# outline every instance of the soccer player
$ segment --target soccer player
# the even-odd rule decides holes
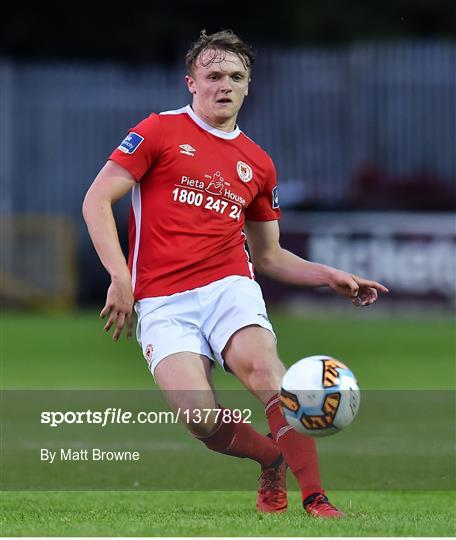
[[[297,478],[302,494],[303,505],[308,514],[321,517],[339,517],[343,515],[328,500],[320,480],[314,439],[299,434],[288,426],[279,409],[277,391],[285,369],[278,357],[274,332],[268,319],[260,287],[254,279],[253,265],[258,272],[287,283],[305,287],[329,287],[358,306],[370,305],[377,300],[378,292],[389,292],[382,284],[333,268],[304,260],[280,247],[278,222],[280,215],[275,168],[271,158],[239,129],[236,123],[237,115],[248,92],[254,58],[250,47],[231,31],[225,30],[209,35],[203,31],[186,55],[186,81],[193,103],[181,109],[151,115],[132,128],[96,177],[84,200],[83,211],[90,235],[101,261],[112,278],[101,317],[108,317],[104,330],[114,327],[113,339],[117,340],[125,326],[127,337],[131,336],[133,305],[137,313],[137,337],[155,380],[173,408],[196,410],[220,408],[212,389],[211,367],[215,359],[241,381],[245,387],[263,402],[270,429],[268,437],[258,433],[247,423],[234,421],[226,408],[224,416],[215,413],[205,422],[199,422],[196,414],[186,419],[189,431],[210,449],[224,454],[256,460],[262,468],[256,508],[266,512],[283,511],[287,508],[286,471],[287,465]],[[120,246],[111,204],[131,191],[133,196],[129,227],[129,256],[127,264]],[[252,260],[245,249],[246,239]]]

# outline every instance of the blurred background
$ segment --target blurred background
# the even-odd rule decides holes
[[[450,0],[402,0],[365,3],[359,0],[283,0],[273,9],[260,2],[229,2],[229,6],[207,1],[180,2],[175,1],[115,6],[83,4],[10,5],[0,21],[0,147],[1,177],[0,223],[2,240],[0,293],[2,304],[13,308],[66,310],[102,306],[109,280],[93,249],[81,215],[81,202],[92,180],[129,129],[148,114],[185,106],[190,100],[184,81],[184,54],[204,27],[209,33],[230,27],[257,50],[251,92],[239,117],[239,126],[272,156],[278,169],[282,220],[282,244],[302,256],[383,281],[393,292],[378,308],[452,311],[455,296],[456,124],[456,3]],[[260,278],[270,305],[308,311],[342,305],[341,301],[325,291],[300,291]],[[120,237],[126,251],[128,196],[115,208]]]
[[[199,489],[202,470],[212,490],[229,479],[256,478],[256,464],[209,453],[181,427],[176,436],[155,425],[142,439],[134,431],[91,434],[74,429],[53,434],[49,445],[56,448],[71,437],[76,447],[105,444],[105,448],[143,449],[145,458],[140,474],[121,468],[103,470],[103,484],[89,469],[49,470],[35,464],[42,442],[39,410],[100,410],[102,402],[111,407],[152,407],[154,383],[135,339],[112,342],[98,317],[110,281],[93,248],[80,212],[84,195],[112,151],[123,140],[128,129],[151,113],[180,108],[190,102],[184,79],[184,54],[203,28],[210,33],[230,27],[258,51],[250,92],[239,117],[239,126],[272,156],[279,175],[282,245],[308,259],[329,264],[384,282],[392,293],[368,309],[354,309],[349,301],[324,290],[297,290],[259,277],[278,339],[279,355],[286,365],[313,354],[329,354],[347,363],[357,376],[363,394],[359,419],[348,432],[318,443],[322,471],[329,489],[364,488],[359,496],[348,495],[342,507],[356,511],[374,504],[374,524],[367,534],[378,534],[383,506],[394,535],[438,530],[424,527],[423,515],[436,525],[449,522],[435,491],[417,505],[418,490],[407,496],[398,526],[390,514],[390,495],[379,499],[367,489],[454,489],[455,391],[456,381],[454,307],[456,287],[456,0],[345,0],[215,1],[91,2],[7,3],[0,18],[0,382],[5,431],[4,482],[12,482],[6,489],[47,489],[55,481],[80,481],[110,489],[149,489],[154,473],[166,471],[166,489]],[[123,492],[117,500],[112,492],[77,495],[57,493],[6,494],[12,534],[39,536],[50,534],[151,534],[151,522],[179,534],[201,534],[202,510],[222,500],[224,513],[240,505],[218,491],[201,498],[192,522],[193,507],[176,492],[162,504],[156,491],[139,505]],[[236,409],[249,396],[233,391],[241,384],[217,367],[214,376],[217,389],[226,391],[220,403]],[[128,195],[114,207],[123,249],[127,252],[127,225],[130,202]],[[253,425],[265,433],[266,427],[261,406]],[[209,534],[221,530],[218,517],[207,519]],[[174,527],[181,506],[182,519],[197,528]],[[131,507],[137,513],[124,518],[123,509]],[[406,528],[409,514],[415,528]],[[168,507],[174,509],[168,526]]]

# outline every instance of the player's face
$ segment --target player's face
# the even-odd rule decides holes
[[[228,131],[234,129],[238,112],[248,91],[249,78],[250,72],[244,65],[241,59],[234,53],[209,49],[202,52],[197,59],[193,72],[193,76],[186,76],[188,88],[193,97],[193,108],[196,114],[208,123],[215,126]]]

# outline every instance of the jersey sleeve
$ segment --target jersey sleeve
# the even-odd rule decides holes
[[[277,176],[275,167],[271,159],[269,158],[270,164],[269,171],[265,180],[263,188],[245,210],[245,219],[248,221],[271,221],[280,219],[281,212],[279,205],[277,182]]]
[[[162,130],[159,115],[154,113],[129,130],[125,138],[109,157],[110,159],[130,172],[136,181],[140,181],[143,176],[154,163],[160,155],[162,144]]]

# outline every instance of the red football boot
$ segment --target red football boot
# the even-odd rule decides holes
[[[257,494],[257,501],[256,505],[258,510],[262,512],[282,512],[286,510],[288,505],[288,501],[286,487],[286,473],[287,465],[283,457],[282,455],[270,468],[263,468],[259,480],[259,486]]]
[[[325,495],[321,493],[315,493],[306,499],[303,504],[304,508],[309,515],[314,517],[325,518],[334,518],[339,519],[345,517],[344,513],[338,510],[330,503]]]

